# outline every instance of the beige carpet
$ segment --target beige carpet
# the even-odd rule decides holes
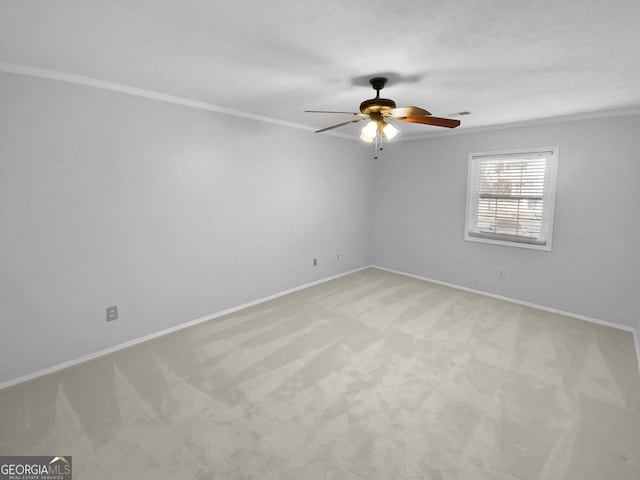
[[[640,480],[640,378],[630,333],[374,269],[367,269],[39,379],[0,391],[0,455],[72,455],[75,480],[128,479],[433,479]]]

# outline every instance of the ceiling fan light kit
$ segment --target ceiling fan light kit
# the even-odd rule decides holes
[[[366,143],[373,143],[377,137],[384,138],[388,141],[391,141],[400,133],[398,129],[391,124],[381,119],[377,121],[372,120],[361,129],[360,139]]]
[[[358,123],[366,120],[370,121],[361,129],[360,138],[363,142],[370,144],[375,143],[376,148],[382,144],[382,140],[392,141],[400,132],[397,128],[385,119],[389,118],[394,120],[449,128],[455,128],[460,125],[460,120],[434,117],[427,110],[413,106],[396,108],[396,103],[390,99],[380,98],[380,92],[388,82],[387,78],[381,77],[375,77],[370,80],[371,85],[376,92],[376,97],[363,101],[360,105],[360,112],[344,112],[307,110],[308,113],[325,113],[354,115],[362,118],[344,122],[318,130],[314,133],[320,133],[354,123]]]

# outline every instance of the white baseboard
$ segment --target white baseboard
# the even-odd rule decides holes
[[[291,293],[320,284],[369,268],[375,268],[385,271],[466,291],[558,314],[631,332],[634,339],[636,355],[640,374],[640,332],[633,328],[585,316],[490,293],[429,278],[376,265],[369,265],[311,282],[264,297],[169,328],[80,357],[22,376],[0,383],[0,390],[88,361],[177,331],[242,310]]]
[[[640,373],[640,331],[637,330],[639,329],[634,329],[633,333],[634,339],[636,356],[638,364],[639,371]]]
[[[577,314],[556,309],[541,305],[491,293],[441,281],[426,277],[375,265],[372,266],[374,268],[421,280],[426,281],[461,290],[522,305],[553,313],[555,313],[582,320],[632,332],[634,332],[633,328],[611,322],[601,320]]]
[[[528,302],[483,291],[461,286],[397,270],[375,265],[371,266],[375,268],[393,273],[434,283],[453,288],[518,304],[550,312],[593,323],[631,332],[634,339],[636,357],[638,364],[638,370],[640,375],[640,333],[635,328],[582,315]]]
[[[366,269],[372,267],[368,265],[363,267],[352,270],[311,282],[270,295],[199,318],[187,322],[182,324],[147,335],[104,349],[22,376],[0,383],[0,390],[52,373],[65,369],[92,359],[98,358],[141,343],[203,323],[268,301],[279,297],[320,284]]]

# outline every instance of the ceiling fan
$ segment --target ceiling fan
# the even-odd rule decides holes
[[[351,124],[371,120],[362,128],[360,139],[367,143],[372,143],[384,138],[390,141],[398,135],[399,130],[384,119],[390,118],[394,120],[450,128],[454,128],[460,125],[460,120],[435,117],[426,110],[415,106],[403,107],[397,107],[394,101],[390,99],[380,98],[380,92],[388,81],[386,77],[375,77],[369,80],[371,85],[376,92],[376,97],[363,101],[360,105],[360,112],[321,111],[317,110],[305,110],[309,113],[347,114],[362,117],[357,119],[344,122],[314,131],[319,133]]]

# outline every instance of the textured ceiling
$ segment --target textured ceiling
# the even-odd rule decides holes
[[[459,130],[509,123],[640,109],[640,4],[637,0],[493,1],[462,0],[449,2],[425,0],[390,1],[370,0],[283,1],[241,0],[218,2],[207,0],[65,0],[45,1],[3,0],[0,4],[0,69],[10,71],[18,65],[84,76],[168,94],[317,129],[349,119],[344,116],[303,113],[305,109],[357,111],[360,101],[375,96],[367,79],[383,73],[391,79],[382,96],[394,99],[399,106],[417,105],[441,117],[468,111]],[[400,124],[404,138],[431,135],[442,130],[435,126]],[[355,135],[356,125],[339,131]]]

